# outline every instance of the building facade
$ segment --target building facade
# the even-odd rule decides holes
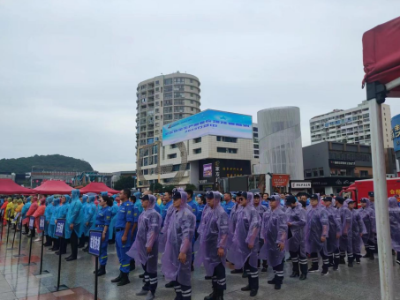
[[[303,148],[303,153],[304,175],[306,181],[311,181],[311,188],[314,193],[333,194],[338,194],[344,186],[348,186],[356,180],[367,179],[372,177],[372,164],[371,149],[369,145],[349,144],[334,142],[322,142],[317,144],[311,145]]]
[[[300,109],[297,107],[278,107],[276,108],[265,109],[258,112],[258,124],[260,163],[255,169],[257,174],[283,174],[288,175],[291,180],[304,180],[302,146],[300,120]],[[267,175],[265,185],[266,191],[272,191],[272,182]],[[281,188],[287,189],[282,186]]]
[[[137,95],[136,134],[138,147],[152,144],[160,139],[162,134],[162,126],[200,112],[200,82],[198,78],[192,75],[178,72],[171,74],[158,76],[151,79],[146,80],[139,83],[137,89]]]
[[[356,107],[345,110],[334,110],[331,112],[326,114],[313,117],[310,121],[311,144],[314,144],[325,141],[333,141],[354,144],[371,145],[370,121],[370,117],[368,101],[364,101]],[[382,104],[382,122],[384,138],[384,148],[393,148],[393,142],[391,138],[391,115],[390,106],[386,104]]]

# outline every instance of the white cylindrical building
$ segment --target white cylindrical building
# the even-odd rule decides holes
[[[271,173],[274,174],[290,174],[290,180],[304,180],[304,176],[301,133],[300,122],[300,109],[297,107],[279,107],[261,110],[257,112],[259,133],[259,148],[260,168],[263,174]],[[266,175],[266,191],[270,192],[270,177]]]

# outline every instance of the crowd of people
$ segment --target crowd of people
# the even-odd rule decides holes
[[[308,273],[321,272],[322,276],[328,275],[330,269],[337,271],[340,265],[351,267],[361,262],[361,248],[363,243],[366,254],[362,257],[373,260],[378,249],[377,245],[374,203],[374,195],[371,191],[368,198],[362,198],[359,209],[352,199],[317,194],[297,196],[289,194],[263,194],[247,192],[225,193],[211,191],[195,196],[192,190],[175,189],[156,196],[150,191],[133,193],[128,189],[123,189],[118,195],[110,196],[105,192],[100,194],[80,195],[79,190],[73,190],[71,195],[62,195],[0,198],[0,209],[4,226],[16,226],[14,230],[24,230],[23,234],[34,237],[36,231],[40,233],[39,222],[41,216],[45,216],[45,229],[43,235],[46,239],[45,245],[57,254],[65,254],[70,243],[71,253],[65,260],[72,261],[77,259],[79,247],[85,252],[89,251],[89,230],[98,230],[102,232],[102,240],[99,258],[100,266],[96,276],[106,275],[109,246],[114,244],[118,255],[120,273],[112,282],[120,286],[130,283],[129,274],[139,263],[144,272],[139,276],[144,282],[143,288],[135,295],[146,296],[146,300],[154,299],[158,282],[158,259],[161,252],[161,272],[168,282],[165,287],[175,289],[175,300],[191,300],[191,273],[195,268],[203,266],[206,274],[205,280],[211,280],[212,292],[205,300],[223,300],[226,283],[226,263],[233,264],[232,274],[240,274],[248,281],[241,291],[248,291],[251,297],[256,296],[259,288],[259,269],[264,273],[271,267],[275,275],[267,282],[279,291],[284,279],[284,263],[291,263],[292,272],[290,277],[306,281]],[[397,252],[397,263],[400,264],[400,209],[396,198],[392,197],[388,199],[393,252]],[[66,219],[64,238],[58,238],[55,233],[58,219]],[[29,231],[28,223],[31,216],[35,218],[34,229]],[[322,259],[322,270],[318,267]],[[291,256],[284,260],[287,253]],[[22,224],[22,228],[18,228],[17,224]]]

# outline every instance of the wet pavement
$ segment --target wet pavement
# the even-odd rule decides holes
[[[95,258],[79,249],[78,260],[67,262],[63,259],[69,255],[62,256],[60,284],[66,285],[69,289],[58,292],[50,292],[57,285],[58,256],[45,247],[43,258],[43,270],[49,271],[40,275],[35,275],[39,272],[41,243],[33,242],[31,261],[34,263],[28,266],[29,240],[26,236],[22,236],[21,253],[27,255],[22,257],[13,257],[18,254],[19,236],[17,234],[13,249],[11,250],[12,232],[7,246],[5,236],[0,246],[0,300],[17,299],[68,300],[72,299],[79,300],[94,299],[94,278]],[[327,276],[322,276],[318,273],[309,274],[307,281],[301,281],[289,278],[291,267],[290,263],[285,263],[285,278],[281,290],[277,291],[272,286],[267,284],[267,280],[274,276],[270,268],[267,273],[260,273],[260,287],[257,297],[251,299],[278,299],[286,300],[293,299],[300,300],[312,299],[337,300],[341,299],[368,300],[375,300],[380,299],[378,260],[372,261],[363,259],[360,265],[355,264],[353,269],[342,264],[337,272],[330,271]],[[118,265],[119,265],[114,245],[109,245],[109,261],[107,267],[107,274],[99,278],[98,299],[145,299],[134,294],[142,288],[142,280],[137,277],[142,273],[142,269],[137,269],[130,274],[131,283],[122,287],[118,287],[109,281],[119,274]],[[227,289],[224,300],[244,300],[250,299],[248,292],[243,292],[239,290],[248,282],[239,275],[232,275],[227,269]],[[197,300],[202,299],[211,292],[211,282],[204,280],[204,269],[197,269],[192,274],[192,299]],[[166,289],[164,286],[166,282],[159,271],[159,284],[155,299],[174,299],[175,295],[173,289]],[[393,262],[395,270],[395,282],[400,282],[400,267]],[[400,284],[394,287],[399,295],[396,299],[400,299]],[[7,234],[6,227],[3,234]],[[67,252],[71,252],[69,246]]]

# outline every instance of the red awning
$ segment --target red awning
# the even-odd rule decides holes
[[[363,84],[370,82],[378,81],[383,84],[386,84],[391,81],[400,77],[400,17],[380,25],[364,33],[362,41],[363,43],[363,60],[365,75],[363,82]],[[394,90],[400,91],[400,87],[399,87]]]
[[[4,195],[23,194],[33,194],[36,193],[32,190],[21,186],[15,183],[13,180],[9,179],[0,179],[0,195]]]
[[[80,194],[91,193],[89,192],[99,194],[102,192],[107,192],[111,194],[115,194],[119,193],[119,191],[112,189],[108,187],[103,183],[99,182],[93,182],[84,187],[85,188],[80,189]]]
[[[45,182],[41,185],[40,186],[33,189],[36,193],[41,194],[53,195],[54,194],[70,194],[73,189],[73,188],[62,181],[57,181],[51,180]]]

